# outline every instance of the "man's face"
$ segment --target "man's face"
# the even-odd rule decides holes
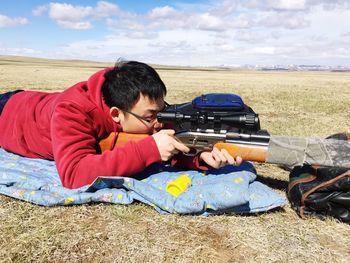
[[[140,94],[140,98],[136,103],[131,109],[127,111],[121,110],[119,108],[113,107],[111,109],[111,114],[114,120],[122,125],[124,132],[133,133],[141,133],[152,134],[156,132],[161,129],[164,125],[157,121],[157,113],[163,109],[164,109],[165,103],[163,97],[155,101],[149,99],[149,97]],[[113,109],[117,109],[117,114],[113,113]]]

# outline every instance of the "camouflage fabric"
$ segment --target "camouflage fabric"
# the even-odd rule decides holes
[[[350,224],[350,170],[346,168],[334,167],[319,167],[307,165],[295,167],[290,174],[290,179],[287,194],[289,200],[293,208],[303,218],[312,215],[323,218],[324,217],[331,216]],[[350,140],[350,134],[341,133],[331,136],[332,139],[345,140]]]
[[[269,163],[280,164],[290,166],[299,166],[307,164],[336,167],[341,167],[350,168],[350,141],[344,142],[332,137],[328,140],[316,138],[289,137],[287,136],[271,136],[268,148],[267,162]]]

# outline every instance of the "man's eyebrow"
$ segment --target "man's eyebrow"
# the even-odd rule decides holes
[[[161,109],[153,109],[155,108],[146,109],[145,111],[154,114],[152,113],[157,113],[162,110],[163,110],[166,105],[164,104],[163,108]]]
[[[151,113],[156,113],[160,111],[161,110],[155,109],[147,109],[144,111]]]

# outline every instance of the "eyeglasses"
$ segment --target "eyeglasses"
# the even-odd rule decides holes
[[[130,111],[124,110],[121,111],[128,113],[132,115],[138,119],[145,122],[149,124],[151,124],[155,122],[157,118],[157,115],[155,115],[155,117],[150,118],[146,118],[134,113]],[[165,101],[164,100],[164,105],[163,109],[162,109],[158,112],[163,111],[169,106],[171,105],[169,104]]]

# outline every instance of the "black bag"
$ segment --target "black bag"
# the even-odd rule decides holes
[[[350,170],[346,168],[334,167],[317,167],[308,165],[296,167],[291,171],[287,195],[293,209],[303,218],[312,215],[322,218],[329,216],[334,217],[346,223],[350,223]],[[350,134],[342,133],[333,135],[327,138],[345,140],[350,140]]]

